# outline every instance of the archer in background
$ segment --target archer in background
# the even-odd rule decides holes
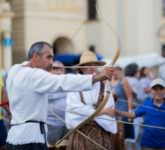
[[[94,113],[97,108],[101,103],[103,99],[104,89],[104,84],[103,82],[99,82],[95,84],[94,84],[92,89],[90,91],[80,92],[76,92],[68,93],[67,99],[66,118],[66,124],[68,128],[69,129],[73,129],[78,125],[81,123],[92,114]],[[114,135],[117,131],[117,125],[114,117],[113,116],[114,112],[112,108],[114,107],[114,100],[111,94],[108,99],[107,103],[102,111],[93,119],[88,122],[83,126],[79,129],[79,130],[91,139],[100,145],[109,150],[114,150]],[[105,63],[102,61],[97,61],[96,56],[93,52],[87,51],[85,51],[82,55],[80,59],[80,63],[76,66],[80,66],[79,73],[85,74],[86,75],[90,74],[89,75],[98,73],[97,68],[99,66],[103,66]],[[95,150],[99,149],[98,145],[96,145],[75,131],[72,134],[69,138],[69,144],[67,148],[67,150]]]

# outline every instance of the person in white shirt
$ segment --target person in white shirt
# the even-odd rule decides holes
[[[48,96],[48,115],[47,119],[48,131],[47,137],[48,145],[49,150],[53,150],[56,148],[54,147],[57,141],[61,138],[67,133],[67,129],[64,122],[61,120],[65,120],[65,114],[66,100],[67,92],[56,92],[54,93],[50,93]],[[54,61],[56,62],[53,62],[52,69],[49,71],[53,74],[57,74],[59,75],[61,74],[65,74],[65,69],[63,63],[58,61]]]
[[[139,80],[140,78],[140,83],[142,87],[144,92],[142,93],[144,93],[143,98],[145,99],[149,97],[151,97],[151,92],[150,85],[152,80],[151,79],[149,75],[150,71],[149,68],[148,68],[144,66],[144,68],[143,66],[140,70],[140,76]]]
[[[104,83],[102,82],[98,82],[96,83],[95,83],[90,91],[74,92],[72,92],[68,93],[67,97],[66,114],[65,119],[66,117],[66,124],[68,129],[73,129],[93,113],[96,109],[103,99],[104,87]],[[112,94],[109,98],[107,103],[103,109],[99,114],[99,115],[92,120],[88,122],[78,130],[82,131],[85,135],[86,135],[97,143],[109,150],[113,150],[114,149],[114,145],[113,143],[114,139],[114,135],[113,134],[117,132],[117,127],[115,119],[113,116],[113,112],[114,104],[114,100],[112,96]],[[95,54],[89,51],[85,51],[82,55],[80,59],[80,64],[79,62],[78,66],[82,66],[84,67],[79,69],[82,74],[96,74],[97,70],[95,66],[101,66],[105,64],[105,63],[101,61],[97,61],[96,56]],[[100,148],[87,139],[85,138],[77,132],[74,132],[70,135],[67,150],[95,150]],[[106,112],[110,112],[109,114]]]
[[[92,84],[100,80],[110,79],[113,72],[113,69],[109,67],[106,67],[101,74],[93,75],[88,75],[84,76],[80,75],[53,75],[47,71],[52,67],[53,59],[53,50],[50,44],[46,42],[40,41],[42,42],[37,42],[32,45],[28,53],[28,62],[24,64],[17,64],[10,68],[7,76],[6,83],[6,87],[8,95],[10,108],[12,116],[11,123],[11,127],[8,133],[7,140],[7,150],[47,150],[46,137],[46,124],[45,124],[47,117],[48,93],[64,91],[77,91],[88,90],[92,88]]]

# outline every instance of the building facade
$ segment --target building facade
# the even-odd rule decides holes
[[[11,10],[10,3],[5,1],[6,0],[0,0],[0,70],[6,68],[10,67],[12,64],[12,48],[11,50],[12,44],[12,40],[11,36],[12,28],[12,22],[13,12]]]
[[[110,26],[111,24],[120,35],[122,51],[123,56],[141,55],[155,52],[159,53],[160,52],[165,41],[159,38],[163,31],[159,29],[162,28],[164,6],[163,0],[99,0],[8,0],[10,3],[14,14],[12,30],[12,37],[14,41],[13,48],[13,63],[19,62],[25,59],[27,51],[33,42],[44,40],[53,43],[54,53],[79,53],[87,49],[92,46],[101,54],[107,57],[111,57],[115,49],[118,45],[116,37]]]
[[[37,41],[41,41],[43,40],[52,43],[54,48],[54,52],[60,51],[60,53],[71,52],[78,52],[84,49],[86,44],[85,37],[85,28],[81,26],[83,25],[86,18],[85,9],[86,9],[84,1],[80,0],[20,0],[12,0],[12,7],[15,13],[15,17],[13,21],[13,38],[15,42],[13,46],[14,54],[14,58],[15,62],[20,61],[26,57],[26,53],[31,44]]]

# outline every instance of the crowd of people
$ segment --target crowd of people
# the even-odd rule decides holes
[[[0,150],[51,150],[56,149],[56,143],[65,136],[66,143],[60,147],[60,149],[73,150],[99,150],[103,149],[112,150],[165,150],[165,81],[157,76],[151,79],[149,67],[140,67],[135,63],[130,63],[124,69],[119,66],[113,67],[104,66],[105,62],[97,59],[96,54],[88,50],[83,52],[77,65],[73,67],[72,73],[68,73],[63,63],[58,61],[53,62],[53,52],[52,47],[48,42],[41,41],[33,44],[28,51],[28,60],[19,64],[14,65],[2,75],[0,77]],[[105,98],[105,91],[110,93],[104,106],[91,120],[87,120],[99,107]],[[74,130],[79,124],[83,124],[78,129]],[[110,83],[107,87],[107,79]]]

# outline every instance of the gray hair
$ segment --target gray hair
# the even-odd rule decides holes
[[[44,51],[44,49],[43,49],[45,45],[46,45],[51,48],[53,47],[48,43],[44,41],[40,41],[38,42],[37,42],[33,44],[32,45],[29,50],[28,55],[28,60],[30,60],[32,58],[33,54],[37,54],[41,55]]]

